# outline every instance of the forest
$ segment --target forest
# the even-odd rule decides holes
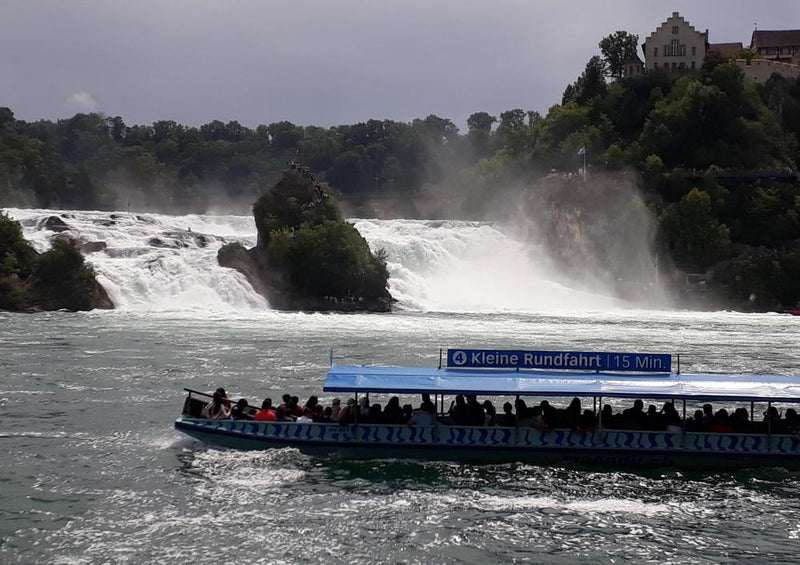
[[[496,115],[481,111],[471,114],[464,133],[449,119],[433,115],[407,122],[375,120],[326,128],[277,122],[250,128],[235,122],[212,121],[196,128],[162,120],[149,125],[126,125],[122,118],[92,113],[61,120],[28,122],[16,119],[11,108],[0,108],[0,206],[75,209],[157,210],[176,213],[201,212],[222,207],[244,211],[296,161],[308,166],[332,193],[340,196],[435,197],[448,203],[451,213],[478,217],[490,201],[515,195],[528,198],[556,182],[592,185],[594,179],[633,178],[654,220],[657,251],[669,259],[676,273],[709,274],[707,290],[732,308],[759,310],[795,308],[800,300],[800,198],[797,168],[800,157],[800,82],[774,75],[763,85],[752,84],[735,63],[710,55],[699,70],[680,74],[652,71],[630,78],[622,76],[622,64],[638,42],[636,36],[618,31],[599,42],[599,51],[546,115],[515,108]],[[587,175],[577,174],[586,158]]]

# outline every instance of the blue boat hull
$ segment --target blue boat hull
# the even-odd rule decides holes
[[[346,458],[405,458],[485,462],[521,461],[545,465],[569,464],[621,468],[648,468],[723,469],[768,466],[800,469],[800,442],[791,436],[696,433],[676,433],[609,430],[582,434],[571,430],[555,430],[543,433],[531,428],[502,428],[439,426],[428,428],[423,427],[376,425],[300,424],[292,422],[264,422],[198,419],[182,417],[175,422],[176,429],[205,443],[236,449],[263,449],[293,447],[312,455],[334,454]]]

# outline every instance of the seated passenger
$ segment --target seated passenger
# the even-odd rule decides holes
[[[377,424],[383,423],[383,417],[382,408],[379,403],[374,403],[370,408],[366,421],[370,423]]]
[[[356,406],[356,402],[354,398],[351,398],[346,401],[346,405],[339,411],[338,423],[342,425],[351,424],[355,423],[357,421],[357,417],[358,407]]]
[[[251,420],[252,418],[249,413],[250,409],[246,399],[242,398],[237,401],[237,402],[231,411],[231,418],[235,420]]]
[[[452,425],[463,426],[469,425],[469,417],[468,408],[463,395],[460,394],[455,397],[454,404],[452,404],[449,413]]]
[[[318,397],[312,394],[309,398],[306,404],[303,409],[303,413],[309,412],[310,417],[317,421],[322,419],[322,407],[318,401]]]
[[[314,423],[314,414],[311,409],[304,409],[303,414],[295,420],[298,423]]]
[[[541,406],[534,406],[531,410],[532,417],[531,426],[536,429],[542,432],[546,432],[550,430],[550,428],[545,420],[543,412]]]
[[[513,405],[509,402],[505,402],[503,405],[503,414],[499,416],[497,424],[498,426],[507,427],[516,427],[517,423],[517,418],[513,411]]]
[[[408,422],[409,425],[424,427],[429,427],[433,426],[437,423],[436,410],[434,404],[429,401],[424,401],[421,405],[419,411],[414,414]]]
[[[482,405],[485,412],[485,417],[483,425],[488,426],[495,426],[497,423],[497,416],[495,408],[491,401],[487,399],[483,403]]]
[[[324,423],[332,423],[334,420],[332,416],[333,411],[332,407],[328,406],[323,409],[323,416],[321,422]]]
[[[276,409],[276,417],[275,421],[280,422],[286,422],[293,421],[292,418],[287,415],[286,410],[283,404]]]
[[[609,404],[604,404],[601,413],[601,417],[602,427],[605,429],[616,429],[615,415],[614,417],[612,406]]]
[[[402,406],[403,422],[404,424],[408,424],[412,417],[413,413],[413,408],[411,404],[406,404]]]
[[[721,409],[714,414],[714,418],[712,422],[708,427],[708,431],[714,433],[728,433],[733,431],[733,427],[729,421],[727,410]]]
[[[646,425],[647,417],[644,412],[643,407],[643,401],[640,399],[636,399],[634,403],[633,407],[623,410],[622,415],[622,426],[624,429],[639,430],[644,429]]]
[[[219,386],[215,391],[221,395],[222,402],[226,409],[230,412],[231,408],[231,402],[224,388]]]
[[[686,422],[686,427],[687,431],[694,432],[702,432],[707,431],[707,426],[705,422],[705,415],[703,411],[699,409],[694,412],[694,417]]]
[[[276,414],[272,407],[272,402],[271,398],[265,398],[259,411],[257,411],[254,417],[254,420],[259,421],[276,421]]]
[[[733,431],[739,433],[752,433],[752,426],[749,420],[749,414],[746,408],[740,407],[735,410],[730,422]],[[787,410],[787,418],[788,416],[789,410]]]
[[[662,409],[662,421],[663,429],[669,433],[682,433],[683,429],[683,425],[682,420],[679,415],[672,402],[666,402]]]
[[[303,415],[303,408],[299,404],[299,398],[296,396],[291,396],[286,406],[287,415],[291,416],[295,418],[299,417]]]
[[[230,411],[225,406],[223,402],[223,398],[219,392],[215,392],[212,397],[212,401],[207,404],[203,409],[201,413],[201,418],[217,420],[230,419]]]
[[[403,412],[399,402],[399,398],[396,396],[392,396],[389,400],[383,412],[383,423],[390,425],[397,425],[405,423]]]
[[[467,395],[466,398],[468,418],[468,423],[465,425],[476,426],[483,426],[485,419],[485,412],[481,404],[479,404],[475,395]]]
[[[592,432],[596,430],[598,425],[598,420],[595,414],[592,410],[585,409],[580,417],[578,422],[577,431],[584,433]]]
[[[331,409],[331,418],[334,422],[338,420],[339,412],[341,409],[341,400],[338,398],[334,398],[332,401],[330,409]]]
[[[515,402],[516,416],[516,422],[518,427],[530,427],[533,423],[533,411],[529,409],[522,398],[518,398]]]

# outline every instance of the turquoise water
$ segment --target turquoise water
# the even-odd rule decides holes
[[[437,364],[440,346],[680,352],[684,371],[800,374],[798,319],[790,316],[626,311],[567,315],[398,313],[389,315],[286,314],[268,311],[210,315],[200,312],[166,313],[0,314],[0,563],[214,563],[230,559],[252,563],[621,563],[797,562],[800,529],[800,475],[775,468],[732,473],[688,474],[669,469],[643,473],[534,467],[520,464],[470,465],[431,461],[357,461],[309,457],[291,449],[243,453],[208,448],[175,432],[171,426],[181,407],[184,386],[204,390],[225,386],[234,397],[246,396],[253,401],[290,392],[303,398],[320,391],[332,346],[337,359],[348,363]]]

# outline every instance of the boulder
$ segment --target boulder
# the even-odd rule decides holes
[[[85,242],[80,244],[79,248],[81,252],[85,254],[103,251],[107,248],[107,243],[102,241],[94,241],[90,242]]]
[[[41,230],[48,230],[53,231],[58,233],[72,229],[69,225],[57,216],[51,216],[41,221],[37,227]]]

